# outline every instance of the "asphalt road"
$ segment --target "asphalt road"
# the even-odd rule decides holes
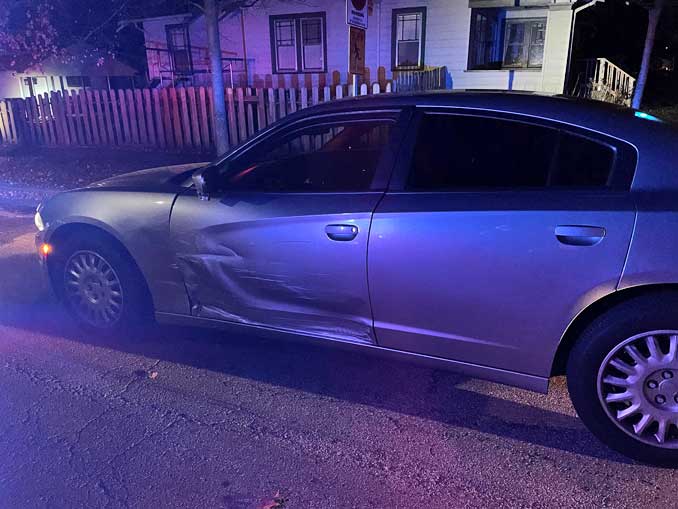
[[[547,397],[451,374],[318,346],[266,340],[252,336],[225,337],[215,333],[194,330],[155,328],[140,336],[105,340],[76,331],[39,284],[34,257],[32,218],[0,211],[0,508],[119,507],[253,508],[264,507],[307,508],[612,507],[677,507],[677,472],[635,464],[607,450],[588,433],[571,408],[564,380],[556,378]]]

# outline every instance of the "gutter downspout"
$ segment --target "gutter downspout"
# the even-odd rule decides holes
[[[575,8],[573,14],[571,25],[570,40],[569,42],[568,53],[565,81],[566,84],[569,88],[570,82],[570,73],[572,61],[572,54],[577,14],[582,11],[590,7],[592,7],[599,2],[603,2],[606,0],[591,0],[591,1],[580,6]],[[567,90],[564,90],[564,93],[567,94]]]

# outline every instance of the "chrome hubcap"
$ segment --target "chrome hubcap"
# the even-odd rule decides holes
[[[72,255],[66,264],[65,273],[65,280],[66,296],[70,304],[80,318],[87,323],[96,327],[109,327],[114,325],[121,317],[123,306],[123,293],[120,281],[115,271],[107,261],[96,253],[89,251],[79,251]]]
[[[644,333],[625,340],[608,354],[599,369],[597,382],[599,399],[610,419],[621,429],[634,438],[650,445],[673,449],[678,448],[678,330],[662,330]]]

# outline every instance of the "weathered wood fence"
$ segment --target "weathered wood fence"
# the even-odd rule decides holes
[[[0,142],[44,146],[146,146],[169,150],[211,151],[214,146],[214,105],[212,89],[207,87],[119,90],[85,90],[77,92],[56,92],[26,99],[11,99],[0,101]],[[226,88],[226,98],[230,143],[234,145],[245,140],[261,129],[289,114],[312,105],[350,95],[350,89],[345,85],[309,88]],[[372,94],[392,91],[390,82],[383,91],[376,82],[371,88],[364,84],[360,89],[360,95]]]

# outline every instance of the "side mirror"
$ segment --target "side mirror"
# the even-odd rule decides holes
[[[192,176],[192,180],[195,186],[197,194],[200,200],[210,200],[210,195],[217,191],[217,185],[218,171],[215,166],[206,166],[195,171]]]

